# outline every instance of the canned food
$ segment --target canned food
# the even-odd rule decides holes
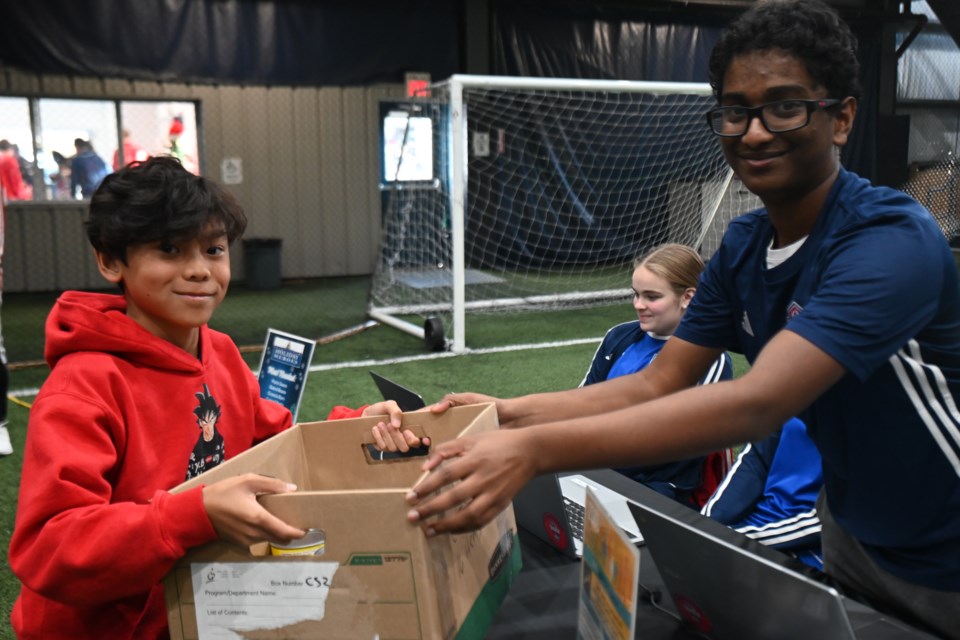
[[[324,532],[319,529],[310,528],[302,538],[293,540],[286,544],[280,543],[270,543],[270,547],[271,555],[275,556],[294,555],[323,555],[325,551],[325,539]]]

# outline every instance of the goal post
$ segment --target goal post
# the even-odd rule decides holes
[[[388,181],[384,186],[384,218],[380,252],[371,283],[368,316],[423,338],[435,338],[441,325],[442,345],[456,352],[466,351],[466,314],[626,303],[630,295],[629,282],[633,259],[659,243],[680,242],[697,248],[707,259],[716,248],[723,225],[732,216],[758,205],[734,178],[703,115],[714,103],[709,85],[701,83],[650,82],[456,75],[429,87],[425,96],[411,99],[405,107],[408,128],[396,137],[393,177],[414,176],[413,163],[423,164],[423,153],[410,144],[430,130],[429,159],[437,170],[430,179]],[[429,118],[428,127],[415,124]]]

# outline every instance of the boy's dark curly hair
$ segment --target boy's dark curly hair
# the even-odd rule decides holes
[[[833,98],[860,97],[859,64],[857,57],[857,40],[848,27],[835,10],[820,0],[772,0],[756,4],[730,24],[713,49],[709,64],[709,80],[717,99],[722,95],[724,75],[734,57],[748,52],[775,49],[783,50],[801,60],[814,80],[827,89],[827,96]]]
[[[105,255],[125,261],[127,247],[165,240],[174,241],[198,236],[212,222],[222,223],[230,243],[242,235],[247,223],[243,209],[235,197],[215,182],[187,171],[175,157],[157,156],[142,162],[135,162],[106,177],[92,196],[86,226],[88,238],[94,248]]]

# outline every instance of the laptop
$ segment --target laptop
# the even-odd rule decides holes
[[[845,597],[831,584],[829,577],[776,550],[770,549],[692,510],[673,504],[655,493],[641,503],[631,502],[628,506],[643,534],[647,550],[656,565],[663,583],[685,625],[700,636],[720,640],[750,638],[775,638],[787,640],[853,640],[857,639],[884,640],[896,638],[933,638]]]
[[[582,558],[584,509],[587,487],[591,488],[602,504],[635,544],[641,543],[643,539],[627,505],[630,499],[610,488],[582,474],[565,475],[548,474],[534,477],[513,499],[515,517],[518,525],[570,558],[575,559]]]
[[[427,405],[420,394],[389,379],[371,370],[370,374],[379,390],[384,400],[394,400],[403,412],[414,411],[423,408]]]

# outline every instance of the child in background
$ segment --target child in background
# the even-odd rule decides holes
[[[608,330],[596,352],[580,387],[638,372],[651,363],[676,329],[696,292],[697,283],[704,266],[703,260],[695,250],[682,244],[670,243],[656,247],[635,261],[632,279],[633,305],[639,319],[617,325]],[[699,509],[702,505],[698,490],[703,480],[706,457],[694,457],[670,463],[619,468],[619,472],[683,504]],[[728,353],[722,353],[699,383],[706,384],[733,378],[732,362]],[[717,478],[705,493],[704,500],[716,486]]]
[[[87,229],[101,275],[121,288],[122,295],[65,292],[56,303],[46,324],[46,358],[52,370],[31,411],[15,529],[10,545],[10,566],[23,584],[12,613],[13,630],[21,640],[48,638],[166,638],[168,633],[162,578],[188,549],[218,539],[245,546],[264,540],[287,542],[305,534],[270,514],[257,503],[258,495],[296,490],[283,479],[248,474],[173,495],[167,490],[291,426],[291,414],[282,405],[260,398],[257,382],[231,339],[206,325],[226,294],[230,279],[229,244],[241,235],[247,222],[241,207],[225,189],[185,170],[175,158],[157,157],[110,174],[92,196]],[[388,401],[359,410],[336,407],[330,418],[387,414],[399,423],[400,409]]]

